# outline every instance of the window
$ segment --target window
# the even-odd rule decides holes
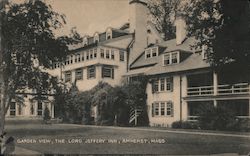
[[[152,103],[152,117],[157,116],[173,117],[174,113],[173,110],[174,112],[173,107],[173,103],[172,101],[169,101],[165,102],[156,102]]]
[[[165,114],[165,103],[163,102],[161,102],[161,105],[160,110],[161,114],[160,115],[164,116]]]
[[[158,47],[153,47],[149,48],[145,50],[145,54],[146,58],[149,58],[158,56]]]
[[[90,59],[93,59],[93,49],[91,49],[90,52]]]
[[[114,79],[114,68],[109,66],[103,66],[102,69],[102,77],[105,78],[110,78]]]
[[[120,50],[119,53],[120,57],[120,61],[124,61],[125,60],[125,56],[124,52]]]
[[[172,53],[172,64],[178,63],[178,53]]]
[[[86,60],[89,60],[89,51],[87,51],[86,54]]]
[[[97,58],[97,49],[95,47],[94,52],[94,58]]]
[[[37,108],[37,114],[38,116],[42,116],[43,109],[43,105],[41,101],[38,101]]]
[[[165,54],[164,57],[164,65],[169,65],[170,63],[170,54]]]
[[[170,101],[167,102],[167,106],[166,109],[167,107],[166,116],[172,116],[173,118],[173,103]]]
[[[101,58],[104,58],[105,54],[104,56],[104,49],[100,49]]]
[[[159,82],[160,81],[156,80],[154,82],[154,91],[157,92],[159,91]]]
[[[76,64],[78,61],[79,63],[81,59],[80,54],[76,54],[75,56],[75,60]]]
[[[110,27],[108,30],[107,28],[106,35],[106,40],[113,38],[112,37],[112,31]]]
[[[162,78],[160,80],[160,91],[164,91],[165,89],[165,80],[166,79]]]
[[[150,58],[151,56],[151,49],[147,49],[146,52],[146,58]]]
[[[65,82],[71,82],[71,71],[66,71],[65,74]]]
[[[97,33],[95,33],[94,38],[94,43],[98,43],[99,41],[99,34]]]
[[[70,57],[68,55],[66,58],[65,65],[69,64],[70,62]]]
[[[106,52],[106,59],[109,59],[110,57],[110,50],[107,49]]]
[[[16,114],[16,103],[15,102],[11,102],[10,105],[10,116],[15,116]]]
[[[173,77],[167,77],[166,80],[166,90],[168,91],[172,91],[173,89]]]
[[[70,64],[74,63],[73,62],[73,55],[71,55],[70,58]]]
[[[89,66],[87,69],[87,78],[90,79],[91,78],[95,78],[96,73],[95,66]]]
[[[152,106],[152,114],[153,118],[154,116],[158,116],[159,114],[159,103],[153,103]]]
[[[166,65],[174,64],[179,63],[179,53],[177,52],[172,52],[174,53],[170,53],[163,55],[163,64]]]
[[[78,80],[82,80],[83,78],[83,69],[81,68],[77,69],[76,68],[75,75],[75,79]]]
[[[152,57],[158,56],[157,55],[157,48],[152,48]]]
[[[152,88],[152,92],[154,93],[155,92],[171,91],[172,93],[173,89],[173,77],[164,77],[166,78],[161,78],[158,80],[159,79],[153,80]]]
[[[115,59],[114,53],[114,50],[111,50],[111,59],[115,60],[113,59]]]

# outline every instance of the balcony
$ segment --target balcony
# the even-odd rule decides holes
[[[237,83],[239,84],[227,85],[217,85],[219,86],[215,89],[217,90],[217,94],[215,94],[215,91],[214,86],[207,86],[195,87],[191,87],[187,88],[187,96],[191,97],[194,96],[203,96],[220,95],[229,95],[246,94],[250,94],[250,85],[247,83]]]

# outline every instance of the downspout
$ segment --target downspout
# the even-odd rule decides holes
[[[182,121],[182,75],[180,75],[180,121]]]

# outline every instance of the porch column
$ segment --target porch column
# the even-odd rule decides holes
[[[181,102],[181,108],[183,109],[179,110],[182,112],[179,112],[183,115],[181,115],[182,119],[180,119],[186,121],[188,118],[188,105],[187,101],[186,101],[182,98],[187,97],[187,93],[188,85],[187,77],[188,76],[184,75],[182,76],[181,77],[181,87],[180,85],[181,89],[181,98],[180,96],[181,100],[180,98]]]
[[[218,95],[218,76],[216,72],[214,70],[213,75],[213,84],[214,96]],[[217,100],[216,99],[212,100],[215,102],[213,102],[215,107],[217,107]]]
[[[51,103],[51,118],[54,118],[54,104]]]

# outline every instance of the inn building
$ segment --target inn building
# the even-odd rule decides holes
[[[168,41],[164,41],[162,36],[148,19],[148,15],[147,2],[140,0],[129,0],[129,22],[124,24],[119,28],[107,28],[105,32],[95,33],[91,36],[84,36],[82,43],[77,45],[69,46],[70,51],[65,62],[55,62],[51,70],[47,70],[50,74],[59,78],[64,84],[69,86],[75,82],[80,91],[90,90],[100,82],[106,82],[112,86],[121,85],[123,81],[130,79],[132,80],[143,75],[149,78],[146,89],[148,114],[150,126],[160,126],[169,127],[174,121],[185,120],[193,121],[197,120],[197,109],[199,105],[223,105],[236,111],[239,118],[250,118],[250,81],[249,77],[242,77],[242,79],[233,82],[228,82],[224,76],[216,73],[207,62],[205,49],[194,49],[190,47],[196,42],[195,37],[187,37],[186,26],[185,21],[180,17],[175,18],[176,32],[176,38]],[[38,100],[33,102],[33,107],[31,103],[28,99],[24,107],[20,108],[15,104],[11,106],[7,116],[12,117],[27,117],[42,118],[45,106],[49,107],[51,111],[51,116],[54,117],[54,106],[49,102],[45,103]],[[130,121],[133,122],[141,113],[134,114]],[[97,108],[93,108],[95,113],[93,117],[97,117]],[[26,113],[19,113],[19,109]]]

